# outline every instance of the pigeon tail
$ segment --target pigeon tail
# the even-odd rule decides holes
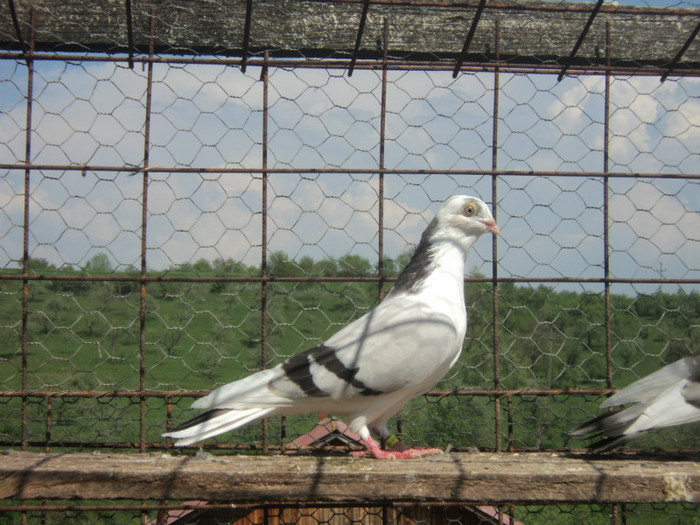
[[[190,445],[208,438],[243,426],[253,421],[264,417],[274,410],[274,407],[260,407],[244,409],[213,409],[167,432],[162,436],[177,439],[175,446],[180,447]]]
[[[604,402],[600,408],[607,408],[622,404],[637,403],[629,407],[601,415],[573,429],[570,433],[574,435],[584,435],[589,434],[594,438],[604,438],[588,447],[594,450],[604,451],[624,444],[635,438],[655,429],[691,423],[700,422],[700,353],[675,362],[629,385]]]

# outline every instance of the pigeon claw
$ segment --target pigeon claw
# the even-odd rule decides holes
[[[437,448],[406,448],[400,442],[395,444],[390,450],[382,450],[379,444],[370,437],[362,440],[367,449],[366,451],[360,451],[352,452],[352,457],[371,457],[377,459],[387,459],[391,460],[398,459],[411,459],[420,457],[426,455],[432,455],[441,454],[444,452]]]

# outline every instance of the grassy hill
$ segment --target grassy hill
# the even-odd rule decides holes
[[[319,343],[377,304],[377,284],[360,282],[268,283],[267,288],[267,342],[263,357],[261,283],[197,282],[198,278],[259,275],[259,270],[230,261],[200,261],[165,271],[166,276],[180,278],[184,281],[147,283],[144,384],[148,390],[209,390],[270,365]],[[46,279],[29,283],[27,388],[39,390],[101,391],[136,390],[140,384],[140,287],[137,282],[63,281]],[[563,291],[541,286],[535,288],[507,283],[499,285],[499,386],[504,389],[605,388],[606,381],[604,296],[600,293]],[[625,385],[667,363],[699,350],[700,293],[658,293],[650,296],[611,296],[611,335],[614,385]],[[491,448],[495,446],[494,397],[468,395],[418,398],[402,411],[401,430],[407,442]],[[51,442],[79,444],[136,442],[139,435],[139,398],[54,398],[51,428]],[[598,412],[599,397],[574,395],[538,396],[529,394],[512,396],[513,442],[517,448],[580,447],[582,443],[567,436],[568,429]],[[437,388],[445,390],[494,388],[492,289],[489,283],[466,284],[469,327],[462,357]],[[5,342],[0,351],[0,388],[7,391],[22,388],[21,323],[21,281],[1,281],[0,286],[0,334]],[[280,276],[370,276],[374,270],[370,262],[352,255],[339,260],[289,260],[279,252],[270,258],[270,274]],[[659,432],[636,444],[668,448],[700,446],[696,428]],[[43,275],[106,275],[127,277],[135,272],[116,273],[99,259],[84,269],[56,269],[44,261],[32,261],[32,270]],[[6,399],[0,426],[0,441],[19,442],[20,399]],[[164,399],[147,400],[147,441],[160,443],[166,419]],[[42,441],[46,436],[46,399],[30,399],[30,440]],[[222,442],[248,443],[262,440],[259,424],[221,438]],[[289,418],[285,431],[288,440],[311,428],[315,417]],[[172,419],[182,421],[191,398],[176,399]],[[282,430],[280,421],[270,422],[270,444],[280,443]],[[507,402],[502,400],[502,441],[505,446]],[[389,261],[390,276],[404,261]]]

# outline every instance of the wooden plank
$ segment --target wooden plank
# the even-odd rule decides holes
[[[495,20],[501,20],[501,54],[503,59],[536,65],[546,62],[562,63],[571,51],[593,8],[593,4],[571,3],[572,11],[561,12],[562,3],[505,0],[497,2],[488,2],[475,32],[467,60],[487,62],[493,57]],[[286,56],[322,57],[332,53],[336,57],[350,58],[354,48],[362,10],[362,3],[283,0],[255,0],[250,37],[250,53],[270,50]],[[200,0],[172,0],[166,3],[154,0],[132,0],[134,46],[144,54],[148,50],[149,16],[153,9],[156,14],[156,49],[158,53],[227,55],[240,56],[244,42],[246,0],[215,2]],[[613,64],[668,65],[696,26],[699,9],[658,10],[658,15],[628,7],[605,6],[596,18],[577,55],[578,63],[599,64],[604,60],[606,23],[610,22]],[[419,5],[408,3],[370,5],[359,56],[380,58],[383,18],[389,19],[389,55],[397,57],[457,59],[477,8],[463,4]],[[128,49],[127,25],[123,0],[107,0],[96,10],[92,2],[72,0],[15,0],[24,38],[29,34],[29,7],[37,9],[36,49],[47,50],[124,51]],[[0,47],[20,48],[9,16],[0,19]],[[677,67],[697,67],[700,63],[700,44],[696,42],[685,53]]]
[[[700,502],[700,458],[696,455],[682,460],[657,458],[580,456],[543,453],[512,454],[500,453],[449,454],[412,460],[387,461],[341,457],[237,456],[90,453],[50,454],[23,452],[4,452],[0,457],[0,498],[27,499],[61,499],[208,500],[244,502],[304,502],[308,501],[380,503],[386,501],[401,502],[526,503]]]

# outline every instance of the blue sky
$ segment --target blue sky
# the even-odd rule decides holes
[[[32,162],[53,164],[137,165],[142,161],[146,72],[108,63],[67,63],[36,62],[32,147]],[[262,88],[257,67],[244,74],[232,67],[155,65],[150,165],[169,167],[261,167]],[[358,70],[349,78],[343,70],[270,70],[269,167],[371,169],[378,167],[381,85],[379,72]],[[597,278],[603,276],[603,183],[599,178],[504,176],[498,180],[499,266],[500,276]],[[491,169],[493,74],[451,76],[450,72],[389,72],[386,163],[387,169],[480,170]],[[153,269],[218,257],[260,263],[261,185],[260,175],[153,173],[149,193],[148,265]],[[603,169],[604,78],[597,76],[569,77],[558,83],[555,75],[501,75],[498,168],[506,170],[599,171]],[[107,253],[115,267],[139,266],[141,178],[124,173],[33,172],[30,253],[59,265],[81,266],[97,252]],[[700,187],[693,180],[610,180],[611,274],[625,278],[699,278],[700,272]],[[352,252],[377,260],[377,176],[370,173],[321,175],[271,174],[268,231],[270,250],[282,250],[291,256],[336,257]],[[614,78],[611,87],[610,171],[697,174],[700,163],[700,79]],[[491,178],[477,175],[386,175],[385,254],[395,256],[414,245],[441,201],[455,193],[472,193],[491,200]],[[23,161],[26,71],[22,62],[0,62],[0,162]],[[16,268],[21,252],[23,172],[6,171],[0,181],[0,266]],[[469,269],[490,275],[491,243],[483,238],[470,256]]]

